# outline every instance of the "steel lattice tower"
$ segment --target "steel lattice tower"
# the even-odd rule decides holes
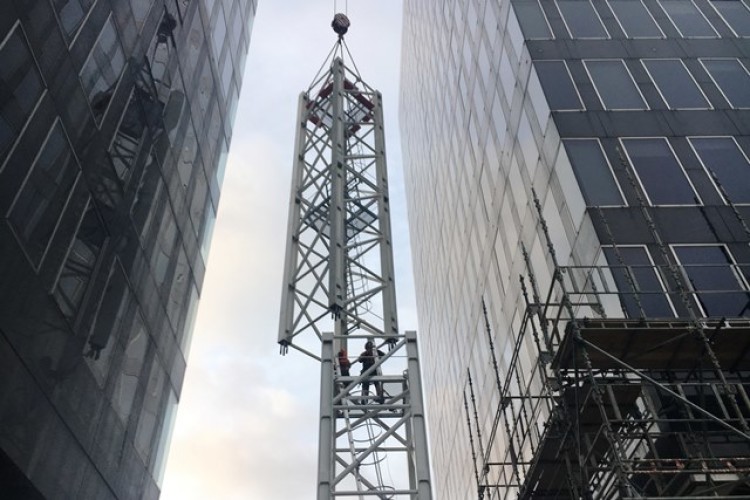
[[[345,498],[415,499],[424,500],[432,498],[416,332],[399,333],[397,319],[381,94],[363,82],[352,61],[353,72],[344,62],[344,56],[351,57],[342,36],[338,40],[311,87],[300,96],[290,206],[279,337],[283,355],[291,347],[321,361],[321,379],[318,499]],[[373,342],[381,355],[375,357],[375,364],[359,375],[343,376],[337,353],[353,343]],[[374,396],[359,390],[363,380],[376,388]]]

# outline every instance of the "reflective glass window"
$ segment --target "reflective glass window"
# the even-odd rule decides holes
[[[153,468],[152,473],[157,485],[162,486],[169,452],[172,433],[174,428],[178,405],[178,401],[174,391],[170,388],[165,410],[160,431],[158,440],[156,444],[156,456]]]
[[[683,37],[716,37],[717,33],[702,13],[693,2],[692,0],[659,0],[662,7],[666,12],[674,24],[677,29]]]
[[[210,198],[209,198],[206,205],[206,209],[204,212],[204,220],[202,226],[202,234],[200,240],[201,248],[201,253],[205,262],[208,259],[216,217]]]
[[[167,315],[172,326],[175,332],[179,331],[180,321],[185,311],[185,303],[188,287],[191,281],[190,268],[183,246],[178,245],[179,252],[176,260],[167,302]]]
[[[153,5],[154,0],[130,0],[131,7],[133,12],[133,17],[139,32],[142,27],[143,23],[147,17],[152,5]]]
[[[664,36],[661,30],[648,10],[641,0],[609,0],[609,4],[616,17],[627,37],[632,38],[661,38]]]
[[[53,4],[65,36],[68,42],[74,37],[95,0],[53,0]]]
[[[19,24],[8,36],[0,47],[0,158],[4,159],[8,151],[20,132],[40,98],[44,89],[41,76]]]
[[[49,132],[42,148],[30,169],[24,183],[12,205],[9,214],[9,221],[22,242],[27,253],[35,264],[39,264],[45,252],[80,172],[78,165],[59,119]]]
[[[149,155],[140,180],[138,186],[131,210],[131,214],[137,233],[145,240],[146,236],[149,232],[154,220],[155,215],[160,204],[164,196],[164,184],[162,180],[158,163],[152,154]]]
[[[174,256],[178,233],[176,224],[171,207],[168,204],[163,211],[158,233],[156,235],[156,244],[151,257],[151,269],[158,288],[161,287],[166,281],[170,266]]]
[[[750,316],[750,295],[738,269],[725,246],[720,245],[694,246],[673,246],[673,249],[705,316],[728,317]]]
[[[620,246],[616,247],[604,247],[603,250],[619,293],[622,307],[628,317],[650,317],[654,318],[667,317],[674,317],[674,312],[658,272],[646,248],[641,246]]]
[[[678,59],[647,59],[642,61],[647,70],[657,87],[662,97],[670,109],[705,109],[710,107],[709,103],[682,61]]]
[[[209,105],[213,96],[213,90],[214,86],[210,63],[206,57],[202,57],[203,62],[198,84],[198,94],[197,98],[198,108],[198,113],[193,114],[196,123],[201,122],[207,118],[207,113]]]
[[[696,203],[696,195],[681,166],[665,138],[640,138],[638,139],[622,139],[626,152],[649,201],[654,205],[692,205]]]
[[[545,15],[538,1],[539,0],[526,0],[513,3],[514,9],[524,35],[525,39],[548,39],[553,37]]]
[[[185,135],[177,164],[177,169],[181,184],[186,190],[189,185],[195,168],[195,164],[198,151],[198,144],[196,134],[192,123],[189,123],[187,131]]]
[[[224,96],[225,100],[229,98],[228,94],[231,83],[232,85],[233,66],[231,57],[229,51],[225,51],[223,59],[220,64],[220,77],[222,89],[222,95]]]
[[[734,108],[750,108],[750,75],[745,67],[736,59],[701,59],[701,62],[710,74],[713,80],[717,85],[725,97]]]
[[[732,137],[706,137],[704,138],[689,138],[690,143],[696,152],[705,168],[711,173],[715,175],[721,188],[732,203],[750,204],[750,161]]]
[[[132,303],[133,297],[122,269],[116,259],[110,268],[108,280],[98,308],[85,351],[87,363],[101,388],[105,385],[115,352],[119,347],[119,337],[128,310]]]
[[[135,96],[137,93],[132,93],[119,125],[113,141],[108,151],[108,157],[118,179],[124,183],[128,181],[135,163],[140,149],[141,141],[146,125],[145,120],[141,113],[141,108]],[[145,104],[147,106],[152,105],[151,101],[147,100]]]
[[[614,177],[611,167],[604,154],[598,140],[594,139],[572,139],[563,141],[577,180],[588,206],[614,206],[623,205],[623,199],[618,185]]]
[[[225,19],[223,6],[220,1],[212,29],[211,36],[213,53],[216,61],[219,61],[225,41],[227,33],[227,27]]]
[[[136,301],[131,299],[128,321],[123,336],[125,343],[123,356],[117,373],[112,395],[112,405],[123,423],[127,424],[139,386],[143,383],[142,378],[142,371],[149,342],[146,328]],[[127,293],[131,293],[128,288]]]
[[[59,275],[53,294],[55,299],[63,314],[72,321],[77,314],[83,302],[85,292],[91,279],[98,258],[106,237],[106,233],[97,215],[93,204],[89,202]]]
[[[106,110],[114,92],[115,87],[123,69],[125,61],[122,48],[111,16],[105,24],[81,71],[80,78],[85,92],[95,116],[100,119]]]
[[[160,421],[161,412],[166,380],[164,368],[162,366],[159,356],[155,355],[152,361],[149,378],[146,388],[137,426],[134,441],[137,452],[145,463],[150,463],[149,459],[153,450],[154,445],[153,441],[157,425]]]
[[[746,5],[740,0],[710,0],[710,4],[717,10],[722,18],[730,27],[737,36],[744,37],[750,36],[750,11]]]
[[[557,4],[562,15],[564,21],[572,38],[608,38],[609,35],[593,5],[589,0],[557,0]]]
[[[589,60],[584,63],[592,79],[595,88],[605,109],[619,110],[638,109],[648,109],[645,102],[629,71],[622,60]]]
[[[189,216],[190,214],[191,224],[196,237],[200,235],[201,224],[203,223],[204,217],[204,213],[208,199],[208,185],[202,168],[196,170],[195,182],[191,199]]]
[[[579,95],[566,65],[564,61],[535,61],[534,64],[549,105],[550,109],[555,110],[579,110],[583,108]]]

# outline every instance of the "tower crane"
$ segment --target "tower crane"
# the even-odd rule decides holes
[[[398,330],[382,105],[382,96],[361,78],[344,38],[350,24],[346,14],[336,14],[331,25],[338,36],[333,48],[307,90],[299,98],[279,333],[278,341],[283,355],[291,348],[320,362],[321,371],[317,500],[338,498],[431,500],[431,485],[416,332]],[[349,347],[362,345],[362,355],[349,355]],[[352,372],[361,364],[361,373],[349,373],[349,363],[353,363]]]

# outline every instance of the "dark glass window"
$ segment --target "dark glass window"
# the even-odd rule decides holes
[[[56,121],[48,135],[40,152],[30,169],[24,183],[10,209],[9,220],[16,233],[24,244],[26,251],[36,265],[40,263],[54,232],[80,171],[60,122]]]
[[[148,463],[154,447],[154,439],[155,431],[159,422],[164,400],[166,379],[165,372],[158,355],[155,355],[152,361],[149,378],[146,388],[135,436],[135,447],[144,463]]]
[[[558,0],[557,3],[568,30],[572,38],[608,38],[608,34],[590,0]]]
[[[617,206],[623,204],[623,199],[608,162],[597,139],[563,140],[567,152],[577,180],[588,206]]]
[[[691,0],[659,0],[663,8],[675,25],[677,29],[683,37],[716,37],[717,33],[705,17]]]
[[[112,396],[112,403],[122,422],[127,424],[139,386],[144,383],[142,379],[142,370],[149,342],[146,328],[136,301],[131,301],[131,310],[129,316],[129,325],[127,325],[127,337],[122,360],[118,372]]]
[[[701,59],[702,63],[733,108],[750,108],[750,76],[744,66],[736,59]]]
[[[599,96],[605,109],[619,110],[640,109],[647,109],[647,106],[629,72],[622,60],[589,60],[584,62]]]
[[[724,246],[673,246],[674,251],[683,269],[697,300],[705,316],[737,317],[750,316],[750,296],[738,270]]]
[[[168,204],[162,213],[162,217],[158,231],[155,238],[156,240],[151,259],[151,267],[156,284],[160,288],[166,282],[170,266],[173,259],[178,238],[177,228],[174,216],[171,208]]]
[[[110,269],[107,284],[101,299],[91,331],[85,353],[88,360],[88,364],[100,387],[104,386],[114,358],[115,352],[121,348],[120,334],[133,298],[123,271],[118,261],[114,260]]]
[[[564,61],[535,61],[534,64],[551,110],[577,110],[584,109],[581,101],[566,65]]]
[[[630,38],[662,38],[664,35],[647,9],[641,0],[609,0],[609,4],[617,18],[625,33]]]
[[[117,82],[124,67],[125,61],[121,45],[111,16],[104,25],[97,41],[83,66],[80,76],[84,90],[95,116],[100,119],[106,110],[111,99]]]
[[[40,98],[44,89],[41,77],[28,46],[22,30],[19,24],[10,34],[0,49],[0,159],[4,159],[8,151],[20,132]]]
[[[65,37],[68,42],[72,39],[81,25],[92,5],[94,4],[95,0],[53,0],[53,5],[60,21]]]
[[[710,107],[708,102],[682,61],[678,59],[647,59],[642,61],[648,72],[652,78],[669,108],[674,109],[705,109]]]
[[[91,279],[99,255],[106,238],[106,234],[94,208],[93,204],[89,203],[76,234],[75,238],[64,263],[54,291],[54,298],[65,316],[73,320],[77,314],[83,302],[85,292]]]
[[[703,164],[711,173],[715,174],[722,188],[732,203],[750,204],[750,163],[735,141],[730,137],[714,137],[710,138],[688,138]]]
[[[526,0],[512,3],[519,21],[521,28],[526,39],[548,39],[553,37],[548,23],[542,8],[537,0]]]
[[[654,318],[667,317],[674,317],[674,312],[660,276],[659,271],[654,265],[646,248],[641,246],[618,246],[616,249],[612,247],[604,247],[603,250],[620,294],[620,303],[627,317],[650,317]]]
[[[130,98],[112,143],[108,152],[108,157],[118,179],[124,183],[128,182],[134,165],[141,146],[141,141],[146,125],[136,98],[136,92],[134,92]]]
[[[139,32],[142,27],[143,23],[147,17],[150,10],[153,4],[154,0],[129,0],[133,11],[134,20],[136,25]]]
[[[750,36],[750,11],[746,5],[741,0],[710,0],[711,5],[717,10],[723,19],[731,28],[736,35],[742,37],[746,37]]]
[[[131,210],[132,218],[137,232],[141,237],[145,241],[153,223],[155,215],[164,197],[164,184],[161,177],[159,166],[152,152],[148,157],[143,173],[139,182],[134,201]]]
[[[622,139],[628,156],[632,165],[651,204],[656,205],[689,205],[696,204],[696,195],[683,170],[666,140],[662,138],[645,138],[641,139]]]
[[[183,188],[187,189],[190,183],[195,167],[198,150],[198,144],[196,135],[192,123],[189,123],[182,146],[177,165],[178,174],[180,178],[180,182]]]

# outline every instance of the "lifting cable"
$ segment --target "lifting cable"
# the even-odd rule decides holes
[[[343,13],[348,16],[348,0],[342,0],[342,3],[344,7],[344,9]],[[338,1],[334,0],[333,5],[334,3],[334,15],[340,12],[338,9]]]

